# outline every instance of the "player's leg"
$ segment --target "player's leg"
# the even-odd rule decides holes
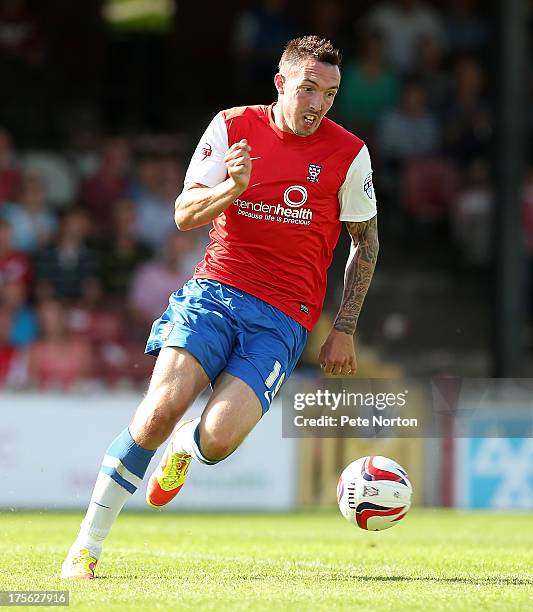
[[[185,456],[209,465],[219,462],[233,452],[269,408],[271,401],[293,370],[304,347],[307,333],[301,325],[283,313],[258,299],[241,292],[238,310],[241,314],[236,343],[223,373],[218,377],[213,394],[201,417],[180,424],[171,438],[163,461],[150,479],[147,491],[147,500],[150,505],[160,507],[171,501],[183,485],[189,467],[182,462]]]
[[[226,458],[236,450],[259,421],[263,413],[261,403],[254,390],[244,381],[224,371],[218,378],[211,397],[201,416],[198,429],[198,449],[203,459],[209,462],[218,462]]]
[[[125,502],[140,484],[155,450],[170,434],[176,423],[201,390],[221,372],[229,357],[234,339],[234,331],[225,301],[220,299],[220,285],[209,281],[190,280],[181,289],[170,296],[169,306],[161,318],[154,322],[145,351],[158,356],[147,395],[141,403],[129,428],[125,429],[113,442],[106,453],[90,504],[78,538],[71,549],[63,567],[63,575],[92,577],[94,573],[90,567],[98,557],[102,542]]]
[[[206,463],[216,463],[226,458],[238,447],[264,414],[269,410],[271,402],[295,367],[307,340],[307,332],[301,325],[277,309],[254,297],[245,295],[246,304],[245,315],[239,320],[240,332],[232,354],[224,371],[219,377],[211,398],[203,413],[195,433],[195,446]]]
[[[129,428],[131,433],[137,444],[145,448],[155,450],[166,440],[183,414],[198,395],[209,384],[209,378],[201,365],[187,350],[174,347],[164,347],[159,353],[147,394],[139,406]]]
[[[255,391],[243,380],[227,373],[222,373],[217,379],[213,392],[201,416],[197,418],[185,421],[178,426],[169,443],[161,462],[151,477],[147,489],[146,499],[149,505],[157,508],[166,505],[178,494],[184,484],[191,459],[207,465],[213,465],[229,456],[241,443],[262,417],[262,407]]]
[[[94,576],[94,568],[101,552],[102,543],[123,506],[140,484],[155,450],[169,436],[177,422],[197,396],[208,383],[209,379],[199,362],[184,349],[163,348],[158,356],[147,394],[139,406],[130,426],[118,435],[106,451],[85,518],[82,522],[79,534],[62,567],[62,577],[90,578]]]

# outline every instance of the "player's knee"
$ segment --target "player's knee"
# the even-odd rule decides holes
[[[161,415],[161,419],[167,418],[175,421],[179,420],[187,408],[188,404],[180,395],[172,384],[161,384],[154,388],[150,388],[144,400],[152,412]]]
[[[177,420],[172,413],[164,409],[160,409],[156,408],[149,413],[146,417],[143,428],[146,436],[160,439],[158,438],[166,439],[173,429]]]
[[[173,399],[166,389],[161,388],[146,395],[135,419],[136,425],[141,428],[146,439],[153,440],[164,440],[169,436],[184,411]]]

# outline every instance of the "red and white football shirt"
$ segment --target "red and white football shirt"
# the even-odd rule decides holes
[[[327,286],[327,272],[343,221],[367,221],[377,214],[369,153],[363,141],[325,117],[314,135],[303,137],[282,131],[274,123],[271,106],[247,106],[223,111],[216,115],[199,142],[186,174],[185,184],[196,183],[212,187],[226,179],[227,173],[223,158],[231,145],[245,137],[251,147],[252,171],[249,185],[245,192],[214,220],[205,257],[196,267],[194,277],[217,280],[252,294],[284,312],[311,330],[320,316]]]

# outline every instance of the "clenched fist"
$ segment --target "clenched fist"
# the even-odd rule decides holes
[[[241,193],[247,189],[250,180],[251,172],[251,163],[250,154],[251,148],[248,144],[246,139],[242,139],[230,147],[225,155],[224,160],[229,176],[233,181]]]
[[[319,357],[319,361],[324,373],[329,375],[344,376],[356,375],[357,367],[357,361],[355,352],[353,336],[336,330],[332,329],[320,351]]]

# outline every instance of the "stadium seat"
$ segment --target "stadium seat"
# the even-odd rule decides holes
[[[53,206],[60,207],[67,206],[75,199],[77,192],[77,182],[76,175],[68,162],[61,156],[45,151],[33,151],[26,154],[23,161],[24,167],[28,170],[33,170],[39,173],[45,182],[48,196],[48,202]]]
[[[458,188],[458,174],[456,166],[445,159],[429,158],[410,160],[406,164],[403,179],[404,196],[403,200],[405,208],[417,218],[424,221],[438,221],[447,216]]]

